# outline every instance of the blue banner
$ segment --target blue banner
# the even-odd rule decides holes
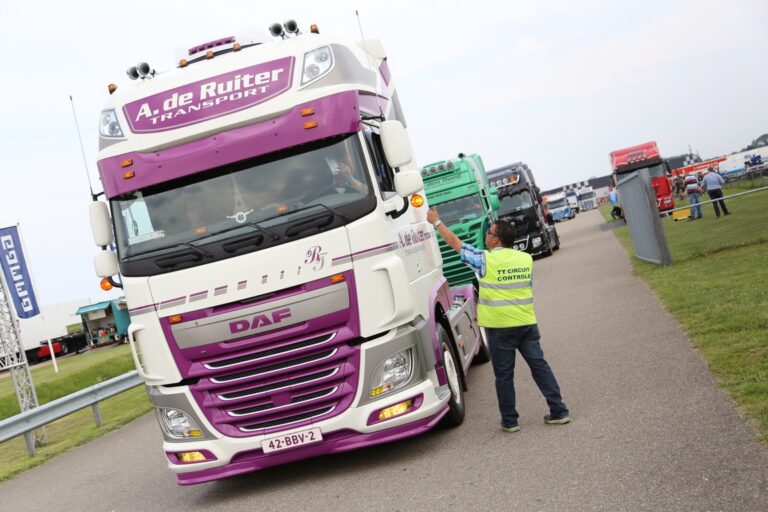
[[[32,285],[27,265],[25,261],[17,227],[14,226],[0,229],[0,261],[7,286],[19,318],[30,318],[39,314],[39,309]]]

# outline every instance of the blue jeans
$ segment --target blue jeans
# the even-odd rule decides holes
[[[698,192],[692,192],[688,194],[689,198],[690,208],[690,214],[692,218],[702,218],[703,215],[701,203],[701,194]]]
[[[535,324],[526,326],[503,328],[486,328],[487,340],[489,345],[494,373],[497,396],[503,424],[507,426],[517,425],[519,415],[516,409],[516,397],[514,385],[514,375],[516,350],[519,350],[529,367],[534,380],[549,405],[551,416],[556,417],[567,416],[569,412],[562,400],[559,386],[551,369],[544,357],[540,344],[539,327]]]

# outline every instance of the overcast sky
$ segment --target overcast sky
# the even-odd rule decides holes
[[[543,190],[610,173],[608,155],[611,150],[655,139],[664,155],[687,153],[689,146],[704,159],[737,150],[768,130],[768,3],[764,0],[690,0],[634,1],[591,0],[418,2],[413,1],[265,2],[230,0],[219,2],[136,0],[117,2],[73,0],[69,2],[0,2],[0,47],[4,48],[0,86],[0,227],[19,223],[40,301],[44,305],[82,298],[105,300],[92,268],[93,246],[87,212],[90,196],[69,98],[72,94],[83,137],[85,158],[94,189],[101,190],[96,171],[97,117],[108,96],[107,85],[131,86],[124,70],[144,60],[160,71],[174,66],[178,49],[294,18],[303,29],[316,22],[323,33],[359,40],[357,9],[366,38],[381,38],[388,53],[390,67],[399,92],[419,165],[465,153],[480,153],[488,169],[521,160],[529,164]]]

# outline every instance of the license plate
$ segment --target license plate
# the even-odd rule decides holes
[[[322,441],[322,435],[319,428],[312,429],[266,439],[262,441],[262,449],[264,453],[279,451]]]

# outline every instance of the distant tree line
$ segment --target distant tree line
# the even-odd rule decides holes
[[[768,146],[768,132],[760,136],[754,140],[746,147],[740,151],[748,151],[756,149],[761,147]]]

